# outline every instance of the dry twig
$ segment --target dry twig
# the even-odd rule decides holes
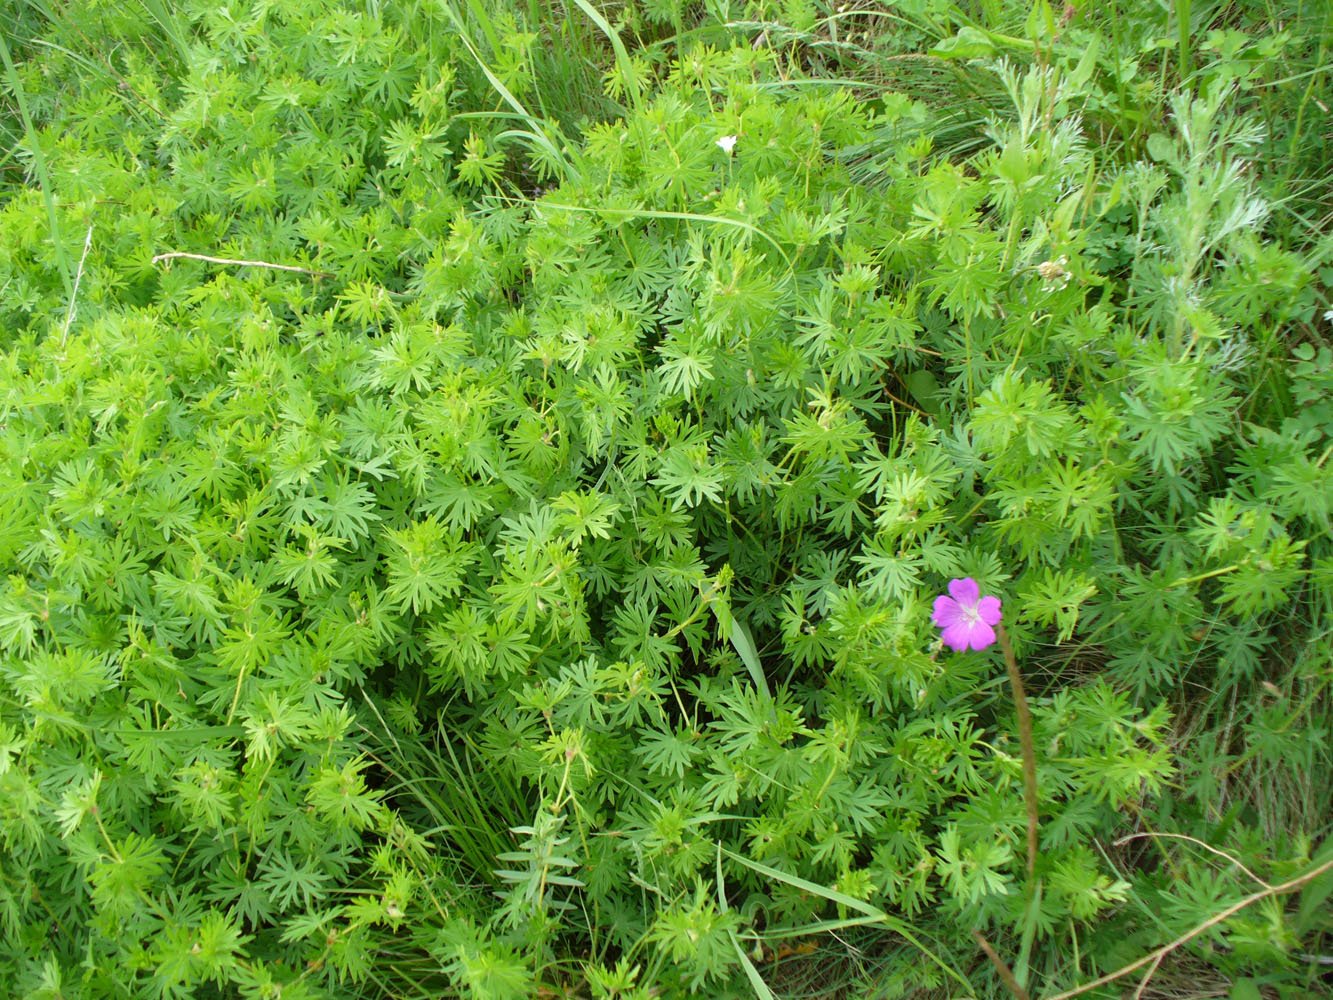
[[[1002,981],[1018,1000],[1030,1000],[1030,996],[1022,985],[1018,983],[1016,978],[1008,966],[979,931],[973,930],[973,936],[996,969]]]
[[[1174,940],[1130,964],[1074,989],[1050,996],[1044,1000],[1067,1000],[1091,991],[1121,978],[1149,965],[1154,967],[1168,954],[1213,927],[1253,904],[1276,895],[1288,893],[1296,890],[1333,868],[1333,860],[1329,860],[1304,875],[1252,894],[1221,911]]]
[[[1227,860],[1237,867],[1264,888],[1272,888],[1271,884],[1258,876],[1235,857],[1196,838],[1184,834],[1164,832],[1139,832],[1120,838],[1113,842],[1113,846],[1119,847],[1135,839],[1148,838],[1166,838],[1183,840],[1198,845],[1206,850]]]
[[[219,257],[187,252],[169,252],[154,256],[151,263],[155,264],[175,259],[188,259],[233,266],[256,267],[303,274],[323,278],[333,278],[333,274],[292,265],[279,264],[262,261],[236,259]]]

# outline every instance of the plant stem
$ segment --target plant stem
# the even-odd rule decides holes
[[[1190,39],[1191,33],[1191,5],[1190,0],[1176,0],[1175,7],[1178,37],[1178,53],[1179,69],[1182,85],[1186,83],[1192,72],[1191,47]]]
[[[1193,576],[1179,579],[1174,581],[1169,585],[1170,589],[1182,586],[1191,585],[1219,576],[1232,572],[1240,568],[1240,564],[1233,564],[1228,566],[1213,570]]]
[[[1160,962],[1162,957],[1256,902],[1278,895],[1291,892],[1302,887],[1333,868],[1333,860],[1329,860],[1303,875],[1283,883],[1255,893],[1224,909],[1172,941],[1138,960],[1079,987],[1050,996],[1045,1000],[1068,1000],[1103,986],[1150,964]]]
[[[316,277],[333,278],[333,274],[292,265],[288,265],[256,260],[247,260],[227,258],[180,251],[157,254],[150,261],[155,264],[176,259],[188,259],[234,266],[256,267],[304,274]]]
[[[1038,847],[1038,808],[1035,749],[1033,738],[1032,721],[1021,676],[1010,640],[1003,626],[998,625],[996,631],[1005,661],[1017,713],[1023,765],[1025,807],[1027,815],[1027,873],[1030,879],[1034,876]]]
[[[1005,985],[1018,1000],[1030,1000],[1030,995],[1017,980],[1012,971],[983,935],[978,930],[973,930],[973,936],[994,967]]]

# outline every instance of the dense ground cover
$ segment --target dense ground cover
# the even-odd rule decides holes
[[[1333,450],[1328,54],[1333,15],[1324,3],[1124,4],[652,2],[543,4],[28,0],[4,16],[0,223],[0,980],[18,997],[1026,996],[1316,996],[1333,949],[1330,748]],[[943,646],[931,606],[960,577],[999,599],[1021,686],[1011,684],[1004,643],[961,653]]]

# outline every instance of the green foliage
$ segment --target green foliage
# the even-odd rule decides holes
[[[1317,143],[1308,130],[1265,127],[1274,62],[1325,52],[1325,42],[1142,18],[986,6],[980,21],[950,3],[904,3],[897,44],[933,50],[978,120],[934,116],[932,87],[858,90],[839,77],[888,64],[861,12],[808,3],[570,5],[565,17],[480,4],[148,3],[28,7],[7,36],[0,300],[6,331],[0,376],[0,975],[21,996],[605,996],[781,994],[774,943],[860,928],[888,995],[938,989],[1000,995],[969,934],[983,929],[1034,995],[1068,989],[1133,960],[1253,891],[1308,871],[1327,829],[1331,454],[1324,247],[1304,230],[1318,198],[1296,182]],[[1301,899],[1270,898],[1209,930],[1188,954],[1231,978],[1301,995],[1330,929],[1312,882]],[[1030,689],[1041,849],[1028,878],[1022,751],[998,652],[945,653],[930,622],[931,599],[961,575],[998,595]]]

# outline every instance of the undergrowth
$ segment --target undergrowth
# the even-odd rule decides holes
[[[25,2],[3,22],[0,439],[0,978],[19,997],[853,996],[908,997],[1318,996],[1333,943],[1330,751],[1333,447],[1328,148],[1330,10],[1317,2],[1069,5],[644,0],[638,3]],[[1000,646],[945,647],[931,606],[963,577],[1003,604]]]

